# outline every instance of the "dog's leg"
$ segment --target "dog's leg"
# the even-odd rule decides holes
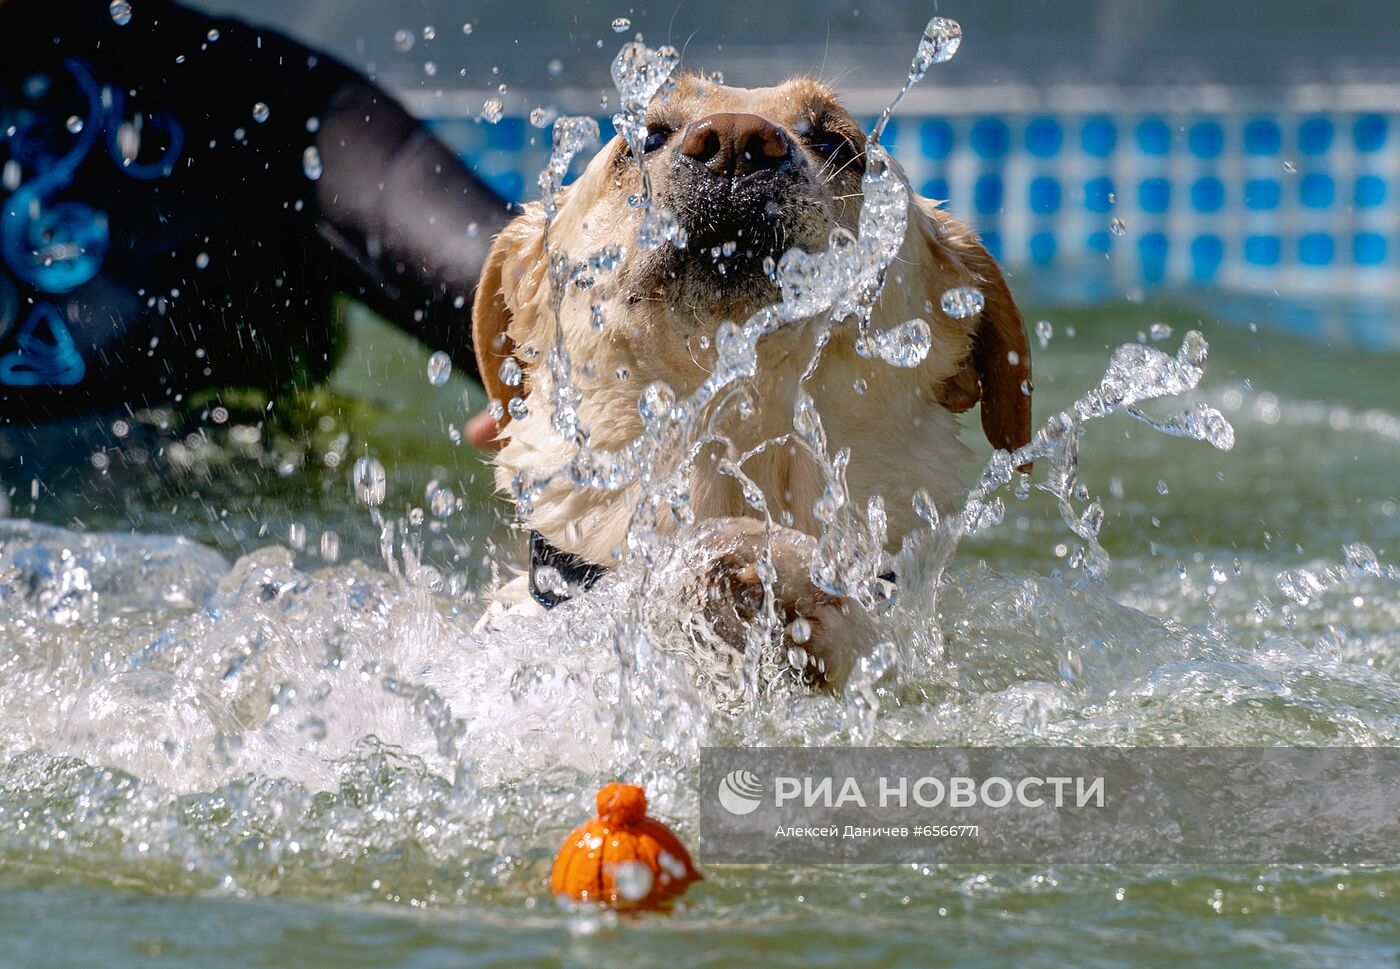
[[[781,646],[789,657],[795,657],[804,681],[824,689],[839,691],[859,659],[870,652],[879,639],[876,623],[868,608],[852,598],[832,595],[817,587],[809,577],[816,541],[801,532],[751,519],[731,518],[708,524],[704,541],[708,561],[702,573],[703,618],[709,632],[723,643],[739,651],[746,649],[748,629],[760,616],[766,600],[760,565],[766,553],[771,556],[773,607],[784,627]]]

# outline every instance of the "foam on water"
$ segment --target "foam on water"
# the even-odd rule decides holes
[[[490,635],[471,633],[472,612],[442,590],[442,577],[405,557],[391,572],[354,564],[307,573],[275,546],[232,563],[181,540],[77,534],[16,522],[5,526],[0,560],[0,637],[0,858],[21,866],[44,865],[108,885],[387,897],[391,889],[440,902],[539,893],[542,861],[580,810],[581,795],[600,779],[625,775],[647,783],[661,811],[686,823],[696,815],[688,780],[699,746],[708,743],[1200,743],[1394,743],[1400,740],[1394,569],[1353,548],[1339,564],[1319,563],[1292,620],[1253,612],[1252,603],[1277,594],[1274,576],[1249,566],[1227,581],[1207,568],[1144,582],[1116,600],[1090,582],[964,567],[945,575],[928,554],[909,560],[899,597],[885,619],[888,645],[857,672],[843,701],[813,697],[775,677],[757,701],[705,679],[705,661],[678,646],[690,607],[676,598],[689,563],[683,542],[659,555],[653,570],[621,569],[585,598]],[[1379,605],[1376,634],[1327,635],[1360,595]],[[1180,605],[1218,584],[1199,618]],[[1304,617],[1323,647],[1298,638]],[[628,629],[633,652],[620,653],[618,630]]]

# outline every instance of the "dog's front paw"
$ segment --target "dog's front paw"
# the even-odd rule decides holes
[[[709,631],[724,644],[742,652],[749,644],[749,631],[762,617],[766,601],[763,562],[770,562],[773,617],[783,626],[780,647],[784,659],[806,685],[839,692],[859,658],[869,653],[878,641],[878,630],[871,612],[856,599],[829,594],[813,584],[810,574],[815,542],[807,535],[778,526],[766,531],[761,521],[737,520],[726,524],[717,537],[720,550],[707,571],[704,589],[704,618]]]

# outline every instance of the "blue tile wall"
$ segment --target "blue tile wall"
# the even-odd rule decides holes
[[[1319,296],[1329,291],[1400,299],[1400,274],[1394,273],[1400,237],[1400,112],[1132,111],[1091,113],[964,114],[935,117],[901,116],[891,125],[885,141],[908,173],[913,187],[977,228],[992,253],[1009,266],[1085,275],[1085,291],[1118,297],[1138,286],[1206,286],[1214,291]],[[497,190],[517,201],[534,194],[535,176],[547,157],[548,135],[516,117],[491,126],[464,119],[439,119],[433,126]],[[1373,341],[1378,321],[1355,325]],[[1400,346],[1400,326],[1392,319],[1390,329]],[[601,119],[605,139],[613,133],[608,119]]]

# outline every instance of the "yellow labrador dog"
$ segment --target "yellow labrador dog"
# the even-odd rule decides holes
[[[643,190],[638,161],[622,138],[613,139],[562,194],[551,224],[542,205],[533,203],[498,236],[492,249],[473,305],[475,346],[489,395],[502,405],[518,395],[526,406],[498,418],[497,483],[506,490],[519,472],[548,472],[567,465],[575,449],[551,425],[545,357],[560,332],[575,367],[580,417],[594,448],[620,449],[643,431],[638,403],[647,384],[663,380],[682,398],[700,385],[715,366],[715,329],[725,321],[741,321],[780,298],[771,268],[787,249],[824,250],[834,227],[857,231],[865,156],[865,136],[827,86],[800,76],[775,87],[747,90],[686,75],[650,106],[642,162],[656,206],[673,212],[688,242],[646,250],[633,244],[643,212],[628,200]],[[814,350],[814,328],[792,324],[762,339],[751,395],[756,411],[722,429],[736,454],[791,432],[799,385],[809,393],[822,417],[831,449],[850,449],[846,490],[858,508],[876,494],[887,504],[889,548],[921,525],[911,500],[921,488],[947,511],[964,492],[956,471],[972,454],[959,440],[957,414],[981,402],[982,427],[994,448],[1015,449],[1030,438],[1030,354],[1023,323],[998,266],[974,235],[928,200],[909,193],[908,231],[870,320],[875,331],[922,317],[932,330],[932,346],[920,365],[901,369],[856,353],[854,326],[836,326],[814,372],[802,380]],[[713,552],[713,565],[696,578],[717,638],[742,649],[743,625],[762,601],[754,565],[761,543],[773,552],[775,608],[811,665],[809,679],[837,688],[875,636],[867,604],[818,589],[809,576],[818,521],[812,512],[826,485],[821,470],[808,453],[794,446],[759,448],[743,469],[763,491],[773,526],[759,522],[736,477],[716,472],[714,459],[696,461],[689,486],[692,509]],[[640,491],[577,489],[562,476],[544,485],[521,521],[533,534],[532,557],[585,584],[626,556],[628,526]],[[626,247],[606,286],[551,293],[547,249],[589,254],[610,246]],[[986,308],[976,317],[955,320],[939,311],[943,293],[963,285],[982,292]],[[524,575],[498,592],[498,603],[514,608],[557,601]]]

